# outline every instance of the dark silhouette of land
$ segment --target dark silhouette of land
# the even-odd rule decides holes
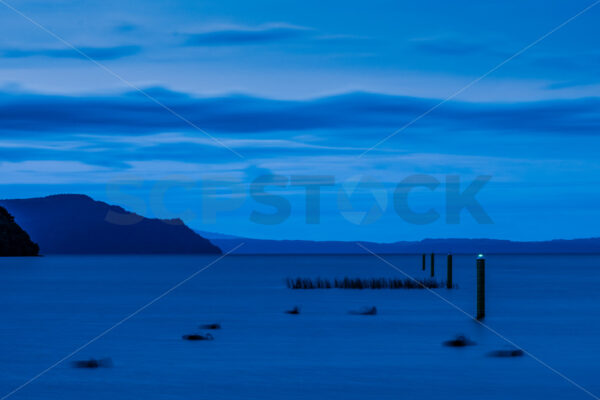
[[[246,238],[229,235],[198,231],[194,232],[179,219],[164,220],[146,218],[118,207],[94,200],[88,196],[71,194],[28,199],[0,200],[0,206],[4,206],[15,218],[22,227],[40,247],[42,254],[195,254],[227,252],[243,244],[235,254],[370,254],[365,248],[377,254],[415,254],[434,253],[475,254],[479,253],[536,254],[600,254],[600,238],[522,242],[506,240],[484,239],[426,239],[419,241],[403,241],[388,243],[341,241],[279,240],[266,240]]]
[[[39,252],[39,246],[31,240],[29,235],[16,223],[13,216],[4,208],[0,207],[0,256],[37,256]]]
[[[481,253],[496,254],[600,254],[600,238],[575,239],[570,240],[530,241],[518,241],[487,239],[426,239],[419,241],[402,241],[390,243],[339,241],[279,240],[267,240],[237,237],[200,231],[202,235],[208,238],[225,252],[243,243],[244,245],[235,253],[240,254],[370,254],[359,243],[371,251],[378,254],[428,254],[433,252],[440,254],[476,254]]]
[[[83,195],[57,195],[41,198],[10,200],[0,200],[0,206],[4,206],[27,232],[35,242],[39,243],[42,254],[190,254],[209,253],[220,254],[222,250],[190,229],[180,219],[166,220],[145,218],[116,206],[112,206]]]

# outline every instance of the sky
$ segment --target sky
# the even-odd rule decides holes
[[[152,217],[181,218],[194,229],[249,237],[282,239],[395,241],[451,237],[539,240],[599,236],[600,166],[600,6],[591,1],[368,1],[152,1],[55,1],[1,0],[0,5],[0,193],[0,198],[24,198],[78,192]],[[435,216],[430,220],[410,217],[421,213]],[[316,183],[321,193],[315,207]]]

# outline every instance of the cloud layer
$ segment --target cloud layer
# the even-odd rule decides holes
[[[126,132],[132,134],[145,134],[169,131],[194,131],[192,127],[169,111],[171,110],[204,129],[217,133],[263,133],[267,132],[329,130],[333,132],[351,129],[397,129],[437,104],[440,100],[361,93],[355,93],[303,101],[290,101],[238,96],[199,98],[162,89],[149,89],[148,93],[156,102],[137,92],[111,96],[80,96],[76,97],[27,94],[0,94],[0,117],[2,121],[2,131],[26,131],[36,135],[46,132],[65,133],[69,132],[115,134]],[[572,135],[576,134],[597,135],[600,131],[600,100],[595,98],[584,99],[503,104],[479,104],[460,102],[447,103],[433,112],[409,130],[421,131],[434,129],[458,132],[492,131],[510,133],[526,133]]]
[[[521,238],[564,237],[571,231],[583,236],[596,232],[599,212],[600,78],[598,6],[538,42],[533,42],[590,4],[585,0],[552,3],[533,0],[523,7],[505,2],[486,2],[476,6],[467,1],[388,2],[358,9],[345,2],[312,0],[282,3],[227,0],[209,3],[193,1],[155,2],[109,0],[86,3],[85,9],[68,0],[59,11],[40,2],[21,2],[19,10],[108,68],[101,68],[18,15],[0,12],[0,24],[10,33],[0,38],[0,187],[5,198],[65,192],[83,192],[115,203],[120,201],[106,197],[106,189],[115,179],[134,179],[139,185],[129,189],[144,199],[155,198],[164,180],[200,181],[212,175],[221,183],[235,181],[246,185],[262,172],[289,175],[332,174],[340,182],[358,175],[371,175],[389,187],[411,174],[430,174],[443,181],[446,174],[458,174],[466,182],[481,174],[494,176],[482,199],[497,224],[483,228],[474,225],[424,227],[402,226],[392,217],[371,228],[354,228],[338,218],[335,193],[325,190],[329,203],[323,203],[325,224],[317,228],[303,225],[303,217],[269,232],[258,232],[243,213],[229,213],[223,226],[213,230],[251,236],[388,240],[444,236],[477,236]],[[530,44],[536,44],[472,86],[361,158],[361,153]],[[201,205],[198,185],[175,191],[165,208],[176,211]],[[437,194],[423,191],[415,195],[415,207],[426,211]],[[157,103],[188,120],[242,155],[241,159]],[[129,90],[115,74],[145,91],[154,99]],[[294,200],[294,209],[301,210],[305,203],[301,197]]]

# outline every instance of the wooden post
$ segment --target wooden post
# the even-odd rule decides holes
[[[447,280],[446,285],[447,289],[451,289],[453,285],[452,276],[452,254],[448,254],[447,257]]]
[[[422,270],[425,271],[426,269],[426,255],[424,252],[422,255]]]
[[[477,296],[477,320],[482,320],[485,316],[485,258],[480,254],[477,260],[477,290],[476,288]]]
[[[431,253],[431,277],[434,277],[434,273],[435,263],[434,253]]]

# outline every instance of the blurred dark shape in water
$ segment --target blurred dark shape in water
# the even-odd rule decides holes
[[[97,359],[91,358],[88,360],[79,360],[71,362],[74,368],[82,368],[93,369],[102,367],[109,368],[113,366],[112,358]]]
[[[205,324],[200,326],[201,329],[214,330],[216,330],[221,329],[221,325],[217,323],[213,323],[211,324]]]
[[[509,349],[507,350],[499,350],[493,351],[488,354],[490,357],[507,358],[516,357],[520,357],[524,355],[524,351],[520,349]]]
[[[377,314],[377,310],[375,306],[373,306],[373,307],[366,309],[358,311],[351,311],[348,313],[355,315],[375,315]]]
[[[192,334],[184,335],[181,337],[185,340],[191,341],[214,340],[214,337],[209,333],[208,333],[204,335],[200,334]]]
[[[290,310],[286,310],[285,313],[295,315],[300,314],[300,310],[298,306],[295,306],[294,308]]]
[[[473,341],[472,341],[465,336],[463,335],[458,335],[455,339],[446,341],[443,344],[448,347],[460,347],[471,346],[477,344]]]

